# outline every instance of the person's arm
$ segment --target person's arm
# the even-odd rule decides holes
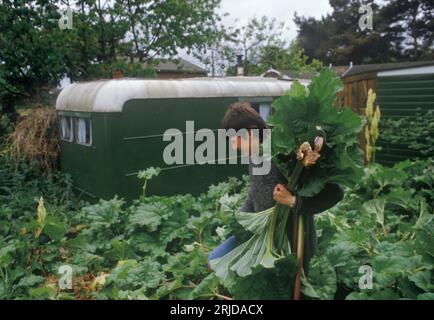
[[[301,210],[298,212],[307,212],[311,214],[317,214],[327,210],[334,206],[343,199],[344,195],[343,189],[337,184],[331,183],[327,183],[322,191],[312,197],[303,197],[296,195],[296,199],[295,204],[296,210]]]

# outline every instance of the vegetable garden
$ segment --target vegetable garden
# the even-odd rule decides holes
[[[281,261],[275,268],[254,270],[252,274],[228,289],[214,274],[207,271],[205,255],[229,234],[240,234],[243,230],[234,218],[234,213],[241,207],[246,191],[246,182],[233,179],[215,186],[199,197],[184,195],[169,197],[150,196],[139,199],[130,207],[117,198],[81,207],[71,192],[70,180],[58,174],[51,183],[39,172],[22,161],[17,169],[3,157],[1,169],[2,183],[1,197],[0,280],[0,298],[5,299],[240,299],[288,299],[292,297],[292,282],[287,272],[295,262],[292,258]],[[346,190],[345,199],[330,210],[317,216],[319,248],[311,263],[308,279],[303,284],[303,299],[434,299],[433,266],[434,221],[433,216],[434,160],[400,162],[390,169],[374,164],[366,168],[362,179],[353,190]],[[59,267],[63,265],[71,265],[73,272],[73,290],[60,290],[58,282],[60,277]],[[359,289],[359,268],[364,265],[371,265],[374,273],[372,289],[364,290]],[[38,212],[38,199],[43,194],[45,201],[41,201]]]
[[[182,195],[164,197],[146,194],[146,186],[158,177],[158,170],[152,168],[139,173],[144,182],[143,195],[128,206],[122,199],[101,200],[92,205],[79,200],[72,191],[72,182],[67,175],[56,173],[49,176],[35,164],[23,159],[12,159],[4,147],[0,159],[0,299],[292,299],[298,263],[295,254],[285,249],[286,237],[280,240],[257,232],[270,227],[271,216],[240,218],[239,211],[246,197],[248,178],[241,180],[230,178],[225,182],[212,186],[200,196]],[[310,124],[308,134],[302,130],[293,134],[292,148],[306,138],[310,141],[321,131],[329,145],[324,154],[324,165],[318,167],[309,181],[298,188],[305,195],[315,194],[329,180],[345,184],[345,198],[331,209],[315,216],[318,236],[318,250],[310,262],[309,274],[302,277],[302,299],[434,299],[433,269],[434,263],[434,159],[406,160],[388,168],[372,162],[364,168],[358,164],[355,135],[361,129],[359,120],[349,113],[341,112],[336,117],[321,115],[321,129]],[[249,245],[249,240],[264,236],[265,246],[261,256],[250,249],[237,251],[238,267],[225,275],[229,263],[217,262],[217,274],[207,269],[207,254],[230,235],[235,235]],[[310,89],[310,96],[298,85],[275,106],[282,108],[291,103],[311,103],[315,93],[322,105],[331,105],[337,86],[329,79],[323,79]],[[281,155],[286,156],[282,135],[273,140]],[[280,134],[287,134],[286,130],[292,130],[274,118],[276,127],[281,126]],[[281,244],[272,252],[267,241]],[[367,269],[372,276],[371,283],[366,281]],[[250,259],[260,256],[257,264]],[[67,265],[70,274],[62,272]],[[280,220],[286,216],[279,210]],[[298,122],[304,115],[297,115]]]

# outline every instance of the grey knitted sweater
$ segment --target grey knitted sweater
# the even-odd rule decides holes
[[[310,237],[305,239],[305,267],[314,253],[316,248],[317,242],[316,230],[313,215],[324,211],[332,207],[342,200],[344,194],[342,188],[336,184],[328,183],[321,192],[314,196],[309,198],[303,197],[296,195],[295,209],[305,213],[307,217],[306,222],[306,228]],[[249,168],[250,184],[246,201],[242,207],[241,211],[246,212],[259,212],[269,208],[275,205],[273,194],[274,188],[276,184],[287,184],[287,180],[272,160],[271,165],[271,169],[268,175],[252,175],[252,167],[259,166],[249,161]],[[291,230],[292,226],[290,225]]]

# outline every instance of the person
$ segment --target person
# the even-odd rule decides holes
[[[274,161],[271,161],[271,167],[269,173],[265,175],[256,175],[252,174],[254,166],[260,166],[257,161],[252,161],[252,150],[254,150],[254,144],[261,144],[263,137],[261,134],[257,135],[252,134],[252,129],[260,129],[259,133],[268,128],[266,123],[249,102],[237,102],[230,105],[227,110],[221,123],[221,127],[226,130],[233,129],[237,131],[241,129],[247,129],[249,135],[244,137],[240,135],[229,137],[231,146],[245,154],[249,154],[249,169],[250,183],[246,199],[241,209],[242,212],[260,212],[273,206],[278,203],[292,207],[299,212],[305,212],[307,217],[305,222],[306,230],[308,230],[309,238],[305,239],[304,269],[307,274],[308,262],[315,252],[317,241],[316,231],[314,221],[314,215],[324,211],[332,207],[343,199],[344,193],[341,187],[337,184],[331,183],[327,183],[321,192],[311,197],[304,197],[293,194],[287,189],[287,179],[278,168]],[[223,256],[228,253],[239,244],[235,236],[231,236],[212,251],[208,256],[208,268],[211,272],[209,261]],[[308,168],[314,166],[321,155],[315,150],[308,151],[303,160],[303,165]],[[248,141],[243,141],[243,139],[248,139]]]

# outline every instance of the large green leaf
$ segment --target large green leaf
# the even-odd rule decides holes
[[[428,270],[424,270],[426,271],[420,271],[409,277],[409,280],[413,282],[416,285],[423,290],[427,292],[434,292],[434,288],[432,271]]]
[[[47,216],[46,223],[44,227],[43,232],[48,235],[51,239],[56,240],[60,240],[65,234],[68,228],[66,224],[62,222],[59,218],[51,216]]]
[[[244,277],[237,277],[235,281],[229,285],[229,289],[230,291],[236,299],[247,300],[270,300],[268,299],[279,300],[281,299],[286,300],[292,299],[294,288],[294,282],[296,271],[296,258],[292,255],[291,255],[276,261],[275,268],[265,268],[260,265],[256,266],[248,276]]]
[[[220,284],[220,281],[218,277],[213,273],[212,273],[202,280],[200,284],[199,284],[190,292],[189,299],[201,299],[207,298],[214,297],[216,292],[217,292],[217,288]]]
[[[337,282],[335,269],[326,258],[321,258],[315,257],[310,265],[308,278],[303,278],[303,293],[308,296],[313,298],[317,298],[325,300],[329,300],[333,299],[337,288],[336,283]]]
[[[381,225],[384,230],[385,226],[385,212],[384,214],[386,202],[385,199],[375,199],[365,203],[363,206],[367,213],[367,214],[371,214],[376,217],[375,218],[377,223]]]
[[[158,203],[152,204],[146,204],[142,203],[135,209],[129,217],[129,222],[134,225],[145,226],[151,232],[156,230],[161,223],[162,216],[161,212],[165,207]]]
[[[241,212],[237,212],[236,215],[238,222],[247,230],[257,234],[262,233],[268,224],[274,211],[274,207],[268,209],[258,213]]]
[[[398,294],[391,289],[383,289],[385,290],[374,291],[370,290],[366,290],[361,292],[354,292],[350,294],[345,298],[348,300],[396,300],[400,298]]]

